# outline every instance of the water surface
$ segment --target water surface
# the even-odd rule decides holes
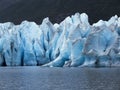
[[[0,90],[120,90],[120,68],[59,68],[35,67],[0,67]]]

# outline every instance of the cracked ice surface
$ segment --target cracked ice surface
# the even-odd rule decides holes
[[[21,66],[25,65],[26,66],[31,65],[29,66],[34,65],[53,67],[58,67],[69,66],[73,67],[80,66],[120,66],[120,18],[116,15],[112,17],[107,21],[100,20],[92,25],[89,24],[88,17],[85,13],[80,14],[76,13],[77,14],[68,17],[63,21],[59,24],[52,24],[49,20],[49,18],[45,18],[42,23],[41,25],[38,25],[34,22],[24,21],[19,25],[14,25],[14,24],[10,22],[4,23],[0,23],[0,65],[15,66]]]

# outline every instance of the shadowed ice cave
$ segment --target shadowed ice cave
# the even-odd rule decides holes
[[[97,67],[106,66],[120,66],[120,18],[116,15],[112,17],[107,21],[100,20],[92,25],[89,24],[88,17],[85,13],[80,14],[76,13],[75,15],[69,16],[59,24],[55,23],[56,24],[52,24],[49,20],[49,18],[45,18],[42,23],[43,24],[39,25],[34,22],[23,21],[20,25],[14,25],[14,24],[10,22],[4,23],[0,23],[0,66],[34,66],[38,65],[39,66],[58,67],[69,66],[69,67],[84,66],[93,66]]]

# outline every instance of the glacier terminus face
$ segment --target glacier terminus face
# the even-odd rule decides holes
[[[59,24],[55,23],[56,24],[52,24],[49,20],[49,18],[45,18],[40,26],[34,22],[24,21],[19,25],[16,25],[10,22],[4,23],[0,23],[0,66],[6,65],[7,66],[37,66],[58,67],[62,67],[69,66],[67,67],[88,66],[100,67],[109,66],[120,66],[120,18],[116,15],[112,17],[107,21],[100,20],[92,25],[89,24],[88,18],[87,14],[83,13],[82,14],[76,13],[77,14],[68,17],[63,21]]]

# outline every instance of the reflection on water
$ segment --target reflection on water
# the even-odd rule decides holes
[[[0,90],[120,90],[120,69],[118,68],[52,68],[34,67],[1,67],[0,70]]]

